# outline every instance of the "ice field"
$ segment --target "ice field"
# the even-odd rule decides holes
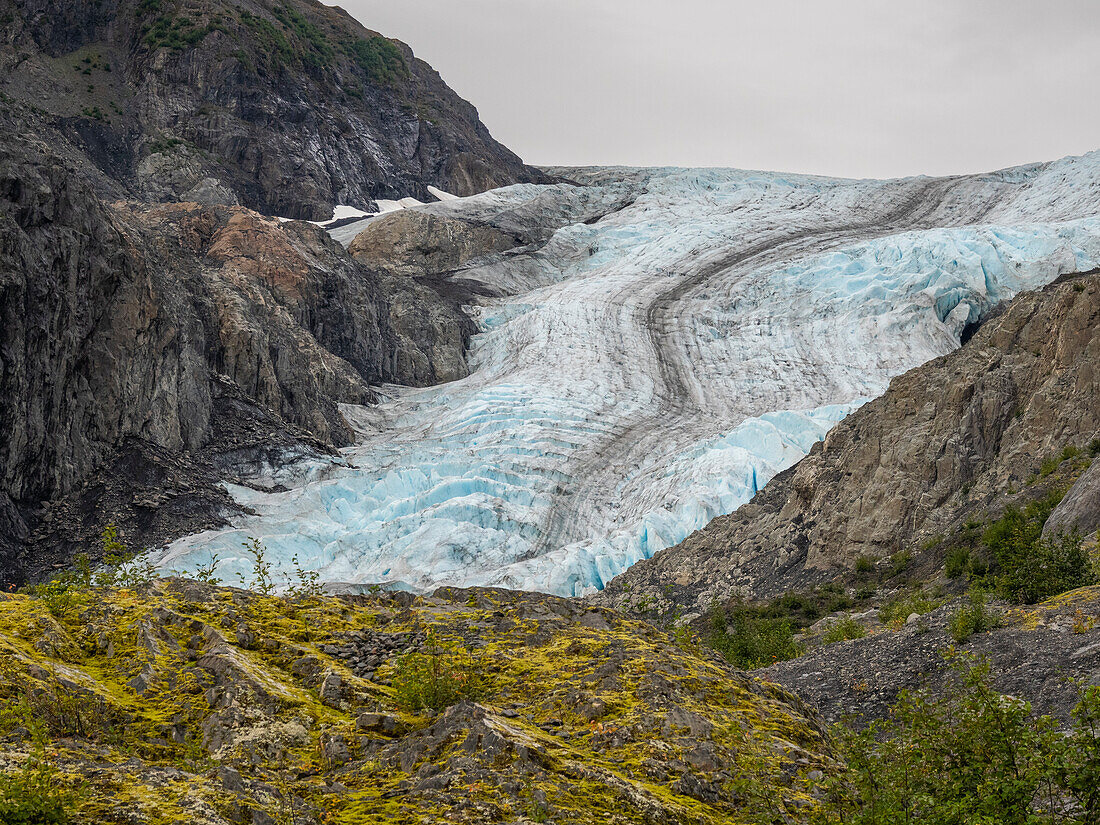
[[[776,473],[794,464],[848,412],[884,391],[891,377],[958,347],[966,329],[1015,293],[1100,265],[1100,153],[977,176],[860,181],[728,170],[554,169],[574,183],[520,186],[414,207],[527,233],[528,246],[473,263],[453,277],[476,281],[496,295],[473,308],[482,332],[473,339],[469,378],[428,389],[382,387],[383,404],[343,410],[361,436],[339,461],[286,466],[231,493],[257,513],[226,528],[180,539],[158,557],[162,569],[190,570],[219,554],[219,575],[231,583],[251,566],[240,545],[246,536],[260,536],[278,573],[288,572],[293,556],[327,582],[376,583],[426,590],[442,585],[499,585],[573,595],[601,588],[611,577],[746,502]],[[276,480],[290,490],[266,492]]]

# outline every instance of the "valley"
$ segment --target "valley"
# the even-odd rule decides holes
[[[568,595],[592,593],[622,572],[750,500],[774,475],[798,462],[842,417],[883,392],[892,377],[957,348],[963,334],[1017,293],[1096,266],[1100,258],[1100,157],[1090,156],[981,176],[884,182],[831,180],[723,170],[546,170],[576,182],[549,186],[525,185],[412,209],[512,235],[517,246],[470,257],[441,271],[420,263],[413,277],[438,277],[474,295],[478,333],[471,339],[470,376],[422,391],[388,387],[381,405],[343,411],[359,427],[358,442],[335,460],[286,466],[232,495],[256,515],[237,519],[232,528],[183,538],[157,559],[163,569],[191,570],[216,556],[229,577],[247,571],[250,561],[239,549],[248,536],[263,537],[277,570],[286,572],[294,555],[337,587],[382,583],[422,591],[446,584],[505,586]],[[348,238],[361,227],[353,223],[336,231]]]
[[[1058,142],[1065,157],[982,173],[871,179],[724,168],[532,165],[493,138],[473,107],[407,44],[360,24],[370,14],[306,0],[0,0],[0,825],[594,825],[1097,825],[1100,814],[1100,149]],[[896,142],[970,140],[990,157],[1035,124],[1015,87],[1012,107],[967,136],[946,98]],[[957,48],[990,71],[957,79],[981,113],[988,85],[1040,60],[986,25]],[[555,113],[554,138],[592,125],[568,122],[568,105],[522,87],[493,117]],[[770,93],[722,139],[732,161],[747,163],[740,139],[788,104]],[[769,54],[795,58],[801,87],[846,65],[835,52],[819,62],[768,42]],[[809,109],[775,143],[830,145]],[[691,144],[723,103],[709,98],[677,127]],[[920,41],[920,79],[959,58]],[[857,50],[890,63],[920,39],[908,27],[883,50]],[[844,150],[873,145],[878,124],[845,125]],[[432,46],[476,58],[457,29]],[[464,12],[480,38],[504,23]],[[634,128],[600,136],[611,147],[644,137]],[[559,37],[546,75],[565,80]]]

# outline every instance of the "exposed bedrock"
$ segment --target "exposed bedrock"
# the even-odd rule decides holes
[[[1095,461],[1074,483],[1063,499],[1051,514],[1044,526],[1044,533],[1048,535],[1076,530],[1086,537],[1100,529],[1100,461]]]
[[[476,257],[509,249],[517,245],[516,239],[490,226],[483,226],[443,215],[416,210],[400,210],[373,220],[354,239],[347,249],[351,255],[377,267],[405,275],[447,272]]]
[[[880,557],[906,548],[917,553],[916,564],[938,565],[943,559],[921,558],[919,548],[927,538],[948,533],[972,517],[982,518],[1014,494],[1018,498],[1040,494],[1043,484],[1028,484],[1044,461],[1069,446],[1087,447],[1100,430],[1100,276],[1066,276],[1053,286],[1019,295],[1002,313],[983,324],[962,348],[894,379],[885,394],[845,419],[797,465],[775,477],[753,500],[730,515],[719,517],[678,545],[634,566],[595,598],[607,604],[645,595],[695,613],[737,594],[766,596],[815,583],[851,569],[858,556]],[[1096,467],[1079,479],[1052,522],[1060,528],[1096,529]]]
[[[64,558],[63,550],[88,539],[109,517],[118,519],[131,540],[161,541],[219,523],[222,509],[237,509],[214,482],[296,456],[350,443],[351,431],[336,405],[372,402],[371,382],[428,383],[464,370],[461,312],[419,286],[370,271],[319,228],[302,222],[279,223],[241,207],[170,204],[104,203],[79,167],[37,137],[34,120],[18,121],[11,113],[0,118],[0,423],[6,437],[0,445],[0,526],[7,557],[2,574],[14,579]],[[191,512],[149,514],[171,497],[185,493]],[[140,468],[161,467],[156,481]],[[120,451],[139,458],[119,463]]]
[[[408,46],[365,29],[343,10],[304,0],[192,0],[184,7],[174,2],[42,0],[1,0],[0,5],[0,89],[15,99],[43,108],[52,128],[76,137],[87,159],[104,173],[105,180],[144,200],[240,203],[263,213],[326,221],[337,202],[370,209],[374,199],[410,196],[429,201],[428,185],[463,196],[520,181],[549,180],[492,138],[474,107],[454,93],[431,67],[415,57]]]

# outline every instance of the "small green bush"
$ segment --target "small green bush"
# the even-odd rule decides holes
[[[1057,469],[1061,462],[1060,457],[1050,457],[1041,464],[1038,474],[1040,478],[1044,478],[1052,474]]]
[[[890,566],[887,578],[894,578],[899,576],[909,568],[913,560],[913,553],[907,550],[903,550],[893,554],[890,558]]]
[[[856,573],[863,575],[871,573],[874,569],[874,559],[865,555],[861,555],[856,559],[855,566]]]
[[[1003,620],[999,612],[990,608],[988,604],[988,595],[986,591],[973,586],[968,593],[968,603],[954,612],[949,620],[948,628],[955,641],[961,643],[974,634],[983,632],[1002,626]]]
[[[1048,717],[1034,718],[1028,703],[995,692],[986,662],[957,658],[952,679],[942,692],[902,692],[887,721],[876,723],[863,732],[837,731],[846,771],[826,781],[825,799],[813,818],[820,825],[1034,825],[1066,821],[1096,823],[1100,807],[1100,744],[1094,735],[1100,722],[1100,702],[1095,687],[1083,694],[1072,731],[1063,738],[1057,721]],[[1081,812],[1081,818],[1063,817],[1065,801]]]
[[[397,46],[389,39],[379,35],[347,44],[346,49],[349,55],[365,73],[368,79],[376,83],[390,83],[408,75],[408,68],[404,58]]]
[[[926,552],[933,549],[943,542],[944,536],[941,534],[936,534],[926,539],[921,543],[920,548],[922,551]]]
[[[5,710],[7,716],[16,715],[30,734],[34,751],[21,767],[0,772],[0,823],[7,825],[66,825],[71,822],[77,794],[63,786],[59,780],[58,771],[48,760],[46,754],[47,735],[44,725],[24,701],[14,703]]]
[[[288,6],[274,7],[272,13],[285,29],[292,32],[305,47],[301,50],[304,61],[318,65],[322,65],[323,61],[333,56],[333,50],[327,39],[321,30],[298,11]]]
[[[288,593],[292,598],[303,599],[309,599],[321,596],[324,592],[323,585],[319,582],[320,575],[319,571],[305,569],[300,562],[297,553],[291,558],[294,566],[294,578],[287,574],[288,588]]]
[[[32,757],[20,768],[0,774],[0,821],[6,825],[65,825],[71,821],[72,811],[72,796],[57,787],[57,770],[38,757]]]
[[[953,579],[959,578],[966,574],[970,568],[971,554],[969,548],[964,546],[954,546],[948,553],[945,563],[945,574],[948,578]]]
[[[993,557],[997,590],[1002,596],[1016,602],[1033,603],[1074,588],[1091,584],[1096,580],[1092,565],[1079,533],[1073,532],[1051,537],[1042,537],[1043,527],[1052,510],[1061,500],[1063,492],[1056,489],[1042,499],[1033,502],[1023,509],[1009,507],[1001,517],[990,525],[983,534],[982,541]]]
[[[238,578],[242,587],[255,591],[264,595],[273,595],[276,588],[270,564],[266,559],[266,550],[261,540],[256,537],[249,537],[242,545],[253,558],[253,567],[251,580],[247,579],[244,574],[238,573]]]
[[[850,616],[845,616],[828,623],[824,630],[822,640],[824,644],[831,644],[837,642],[862,638],[868,634],[864,626]]]
[[[399,659],[392,682],[398,706],[403,710],[414,713],[424,710],[440,711],[464,699],[477,699],[486,692],[486,681],[481,663],[468,651],[453,644],[439,641],[433,632],[429,630],[426,643],[426,650],[407,653]]]
[[[29,592],[33,596],[41,600],[49,613],[60,621],[64,621],[67,617],[73,614],[83,603],[78,589],[70,584],[55,580],[50,582],[32,587]]]
[[[905,591],[895,596],[884,605],[880,610],[879,618],[882,623],[897,628],[904,624],[911,614],[924,614],[942,605],[945,600],[934,598],[921,589]]]
[[[752,669],[765,666],[800,655],[801,649],[795,642],[790,619],[767,616],[767,608],[745,605],[736,605],[725,610],[716,606],[711,610],[708,633],[704,637],[705,643],[717,650],[732,664],[745,669]]]

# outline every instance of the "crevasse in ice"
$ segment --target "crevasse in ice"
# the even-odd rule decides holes
[[[226,528],[180,539],[157,557],[164,569],[189,570],[220,554],[219,575],[231,581],[252,567],[240,544],[248,535],[262,538],[277,572],[287,573],[293,556],[331,582],[384,582],[420,590],[442,585],[501,585],[573,595],[602,587],[611,577],[746,502],[776,473],[795,464],[842,416],[883,391],[892,376],[958,347],[963,329],[1018,292],[1100,264],[1100,154],[964,178],[855,181],[728,170],[567,170],[575,184],[522,185],[420,208],[499,224],[546,222],[548,241],[474,265],[461,274],[502,295],[474,308],[482,332],[473,340],[469,378],[429,389],[382,388],[388,399],[376,407],[344,410],[361,431],[360,442],[334,463],[301,463],[272,471],[289,492],[232,487],[233,495],[258,513]],[[597,220],[575,219],[603,206],[608,212]]]

